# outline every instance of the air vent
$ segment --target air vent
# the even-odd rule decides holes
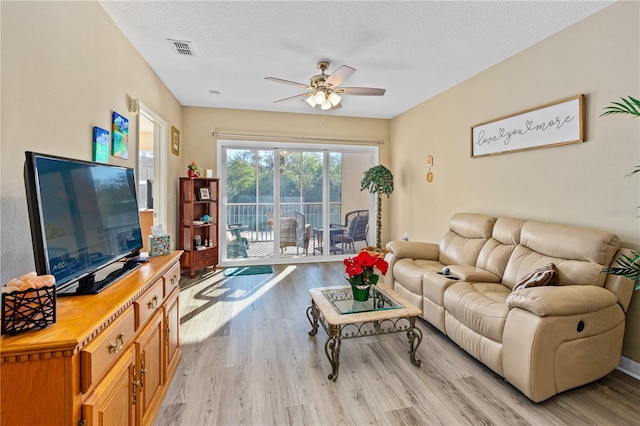
[[[173,51],[179,55],[186,56],[196,56],[189,41],[176,40],[168,39],[172,47]]]

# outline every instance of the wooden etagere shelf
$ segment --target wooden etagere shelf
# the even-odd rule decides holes
[[[215,270],[218,262],[219,184],[219,178],[180,177],[179,196],[180,209],[179,218],[179,249],[184,251],[181,261],[181,267],[183,271],[189,271],[190,277],[195,277],[195,271],[211,267]]]

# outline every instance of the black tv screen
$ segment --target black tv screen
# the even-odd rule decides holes
[[[50,274],[55,276],[58,291],[75,282],[89,284],[88,292],[97,292],[94,283],[96,272],[126,257],[137,254],[142,247],[141,231],[136,193],[134,170],[129,168],[66,158],[30,152],[26,152],[25,180],[36,271],[39,275]],[[99,286],[107,286],[106,281]]]

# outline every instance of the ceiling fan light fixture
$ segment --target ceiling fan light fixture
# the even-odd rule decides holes
[[[293,100],[305,100],[313,109],[317,104],[324,110],[338,109],[342,107],[341,100],[343,95],[376,96],[381,96],[385,94],[385,89],[365,87],[348,87],[344,88],[340,87],[356,70],[349,66],[343,65],[329,75],[325,73],[329,67],[329,62],[325,61],[318,61],[317,66],[321,73],[311,77],[308,84],[272,77],[265,77],[266,80],[295,86],[304,88],[307,92],[274,101],[274,103]]]
[[[328,98],[328,100],[333,107],[337,106],[340,102],[341,101],[341,97],[337,94],[335,93],[331,93]]]
[[[317,105],[314,95],[311,95],[307,97],[306,102],[313,108]]]

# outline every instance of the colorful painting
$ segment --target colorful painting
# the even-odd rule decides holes
[[[107,164],[109,157],[110,132],[106,130],[99,127],[93,127],[93,161]]]
[[[113,113],[112,142],[112,155],[119,158],[128,159],[128,142],[129,120],[114,111]]]

